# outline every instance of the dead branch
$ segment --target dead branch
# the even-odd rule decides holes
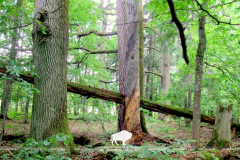
[[[108,33],[96,31],[97,30],[89,30],[91,31],[83,32],[77,35],[78,37],[79,38],[85,36],[87,36],[93,33],[96,35],[101,36],[108,36],[117,35],[117,34],[116,30],[115,32],[108,32]]]
[[[156,72],[148,71],[144,71],[144,73],[148,73],[153,74],[158,76],[163,77],[162,75]],[[118,69],[109,67],[105,67],[105,69],[113,70],[114,71],[118,71]]]
[[[101,54],[108,53],[106,54],[113,53],[118,53],[118,49],[108,50],[91,50],[87,48],[83,47],[72,47],[74,48],[69,48],[69,50],[79,49],[84,50],[89,52],[89,54]]]

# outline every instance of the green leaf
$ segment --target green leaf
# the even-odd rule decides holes
[[[13,60],[12,59],[10,63],[13,67],[15,65],[15,61]]]
[[[50,142],[46,140],[43,142],[45,146],[51,145],[50,144]]]

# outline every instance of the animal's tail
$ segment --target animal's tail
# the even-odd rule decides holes
[[[113,141],[113,136],[111,134],[111,138],[110,141]]]

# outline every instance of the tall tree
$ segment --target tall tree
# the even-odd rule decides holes
[[[119,89],[121,93],[125,93],[125,99],[124,104],[119,106],[119,114],[118,129],[121,130],[125,129],[136,134],[141,132],[140,113],[139,109],[140,105],[140,97],[139,74],[139,3],[135,0],[117,0],[117,21],[118,33],[119,67]]]
[[[166,44],[162,44],[162,50],[161,67],[161,72],[163,76],[161,79],[161,92],[163,98],[164,96],[164,99],[170,87],[170,59],[169,50],[170,50],[167,44],[165,43],[169,43],[167,42],[164,43]],[[159,113],[159,119],[163,120],[166,115],[162,113]],[[170,105],[170,101],[168,101],[165,103]],[[162,31],[163,35],[163,37],[165,33],[163,32]]]
[[[205,30],[206,16],[201,16],[198,21],[199,25],[198,29],[199,35],[199,42],[196,57],[196,61],[195,80],[194,94],[193,111],[193,117],[192,136],[193,140],[196,140],[196,142],[192,143],[192,147],[195,149],[197,149],[200,145],[200,130],[201,114],[200,109],[201,95],[202,83],[203,67],[203,63],[204,53],[206,49],[206,35]]]
[[[69,30],[68,7],[68,0],[36,0],[36,5],[34,18],[32,35],[33,39],[33,55],[35,70],[39,77],[35,77],[34,87],[42,92],[40,94],[34,93],[33,100],[32,118],[31,120],[30,137],[38,141],[43,140],[48,137],[55,134],[60,133],[70,134],[67,113],[67,66],[68,44],[69,35],[68,30]],[[74,143],[70,140],[69,146],[71,151],[73,151]]]

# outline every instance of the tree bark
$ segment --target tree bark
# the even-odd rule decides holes
[[[219,102],[217,109],[217,111],[215,125],[212,138],[210,142],[207,145],[207,146],[216,147],[220,149],[225,148],[231,147],[231,132],[232,114],[232,105],[227,106],[229,107],[223,107]]]
[[[193,112],[193,120],[192,135],[192,139],[197,141],[193,143],[192,142],[192,147],[195,149],[199,147],[200,143],[200,124],[201,114],[200,109],[201,95],[202,81],[203,67],[203,63],[204,53],[206,49],[206,39],[205,28],[206,18],[207,17],[203,16],[199,18],[199,26],[198,30],[199,34],[199,43],[197,51],[196,60],[195,82],[194,93]]]
[[[36,0],[36,6],[33,24],[33,30],[32,34],[33,40],[33,56],[36,74],[40,77],[35,77],[34,86],[41,92],[40,94],[34,93],[33,100],[33,104],[31,124],[30,132],[29,136],[37,141],[41,141],[52,135],[54,135],[58,133],[71,134],[69,128],[67,112],[67,66],[68,44],[69,35],[68,31],[69,29],[68,6],[68,0],[53,0],[49,1],[45,0]],[[69,147],[70,151],[74,151],[75,146],[72,140],[70,140]]]
[[[127,45],[126,41],[127,31],[126,25],[127,21],[126,19],[127,9],[127,1],[125,0],[117,0],[117,19],[118,45],[118,49],[119,67],[119,90],[121,94],[125,94],[125,88],[126,70],[126,49]],[[118,126],[117,124],[118,131],[124,130],[126,126],[125,125],[124,119],[125,109],[124,103],[119,105],[118,106]]]
[[[140,118],[140,113],[139,109],[140,105],[140,97],[139,74],[139,16],[139,3],[135,0],[130,0],[126,1],[118,0],[117,3],[117,23],[119,30],[117,31],[119,36],[121,33],[123,36],[119,37],[119,41],[118,43],[120,47],[122,45],[121,50],[119,47],[119,75],[120,73],[119,82],[119,88],[120,88],[125,88],[124,92],[120,89],[120,92],[125,94],[125,99],[124,104],[119,107],[122,115],[119,122],[120,130],[124,129],[130,132],[133,132],[132,141],[138,140],[138,137],[142,137],[141,132],[142,132]],[[119,28],[122,24],[124,26]],[[120,77],[124,75],[124,77]]]

